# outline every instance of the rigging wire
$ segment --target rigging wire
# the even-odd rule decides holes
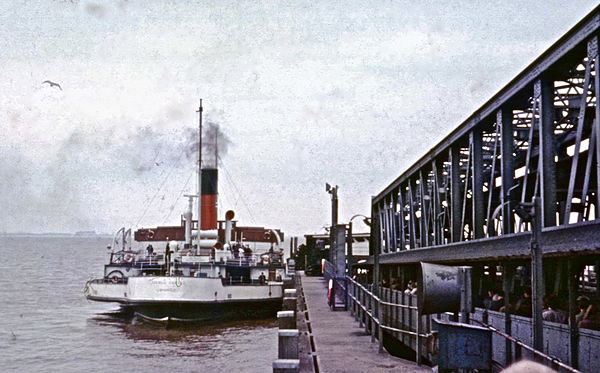
[[[246,208],[253,223],[256,224],[256,220],[253,215],[244,198],[240,190],[234,182],[225,165],[223,161],[220,156],[217,156],[225,172],[226,177],[230,183],[234,188],[237,192],[241,199],[243,204]]]
[[[141,216],[138,220],[136,224],[137,227],[141,221],[145,216],[157,195],[162,189],[166,183],[169,179],[170,176],[175,169],[178,165],[183,156],[186,152],[182,151],[177,159],[171,167],[168,173],[163,181],[155,193],[147,204],[145,209]]]
[[[196,172],[197,171],[193,170],[192,171],[185,182],[178,195],[177,195],[175,200],[171,206],[169,211],[165,218],[164,219],[162,224],[165,224],[166,222],[170,217],[175,208],[176,204],[179,199],[183,194],[184,190],[187,188],[188,184],[192,177]]]

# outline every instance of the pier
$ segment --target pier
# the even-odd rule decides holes
[[[414,362],[395,357],[379,349],[379,345],[359,324],[349,312],[341,311],[332,311],[327,304],[327,281],[321,277],[311,277],[300,275],[305,304],[311,331],[310,335],[313,339],[316,351],[311,354],[317,357],[319,373],[353,372],[428,372],[432,370],[419,366]],[[307,370],[303,372],[311,372]]]
[[[298,320],[301,369],[311,365],[314,372],[398,370],[418,371],[439,365],[443,369],[474,369],[497,372],[522,359],[535,360],[559,372],[597,372],[600,344],[600,141],[600,51],[600,7],[597,7],[463,122],[371,199],[371,216],[364,217],[370,227],[368,257],[352,251],[357,235],[351,224],[356,215],[341,224],[338,220],[338,185],[325,184],[332,201],[332,218],[328,235],[306,235],[306,247],[296,257],[299,269],[322,277],[300,277]],[[395,358],[384,352],[397,346],[395,355],[414,356],[415,363]]]

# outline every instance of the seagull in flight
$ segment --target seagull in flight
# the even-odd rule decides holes
[[[42,84],[47,83],[48,83],[50,87],[58,87],[62,92],[62,90],[61,86],[57,83],[47,80],[43,82],[42,83]]]

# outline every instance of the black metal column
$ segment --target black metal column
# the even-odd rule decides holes
[[[461,216],[462,204],[461,200],[460,185],[460,150],[457,144],[456,146],[451,146],[449,150],[450,171],[450,191],[451,199],[450,197],[451,212],[450,216],[451,230],[450,228],[452,242],[456,242],[460,241],[462,237]]]
[[[482,238],[484,235],[484,229],[483,231],[485,213],[483,187],[483,169],[482,146],[482,133],[480,129],[475,129],[470,132],[470,140],[472,152],[471,174],[472,178],[472,196],[471,200],[472,210],[472,214],[471,231],[472,229],[474,239]]]
[[[540,115],[539,136],[539,150],[540,180],[541,182],[540,195],[542,199],[542,209],[541,214],[543,215],[542,226],[547,227],[556,226],[556,172],[555,159],[556,153],[554,137],[554,89],[553,80],[544,77],[543,79],[536,81],[534,91],[539,93],[539,111]]]
[[[514,171],[513,156],[514,148],[512,114],[510,110],[506,109],[502,109],[497,112],[497,122],[501,129],[501,200],[503,204],[502,211],[502,224],[503,234],[513,233],[514,229],[513,220],[513,214],[511,204],[511,197],[509,194],[514,184]]]

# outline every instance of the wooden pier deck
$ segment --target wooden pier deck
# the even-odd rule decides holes
[[[301,278],[302,288],[306,310],[303,315],[299,315],[299,323],[306,323],[307,319],[310,325],[309,329],[313,339],[314,352],[311,353],[318,358],[309,357],[317,362],[319,373],[381,372],[431,372],[431,368],[420,366],[413,362],[392,356],[386,352],[378,353],[378,343],[371,342],[371,338],[355,321],[349,312],[341,311],[334,312],[329,309],[326,299],[326,284],[324,279],[320,277],[310,277],[297,273]],[[302,364],[307,358],[307,352],[301,346],[300,351],[306,355],[301,356],[301,372],[308,372],[307,367],[315,364]]]

